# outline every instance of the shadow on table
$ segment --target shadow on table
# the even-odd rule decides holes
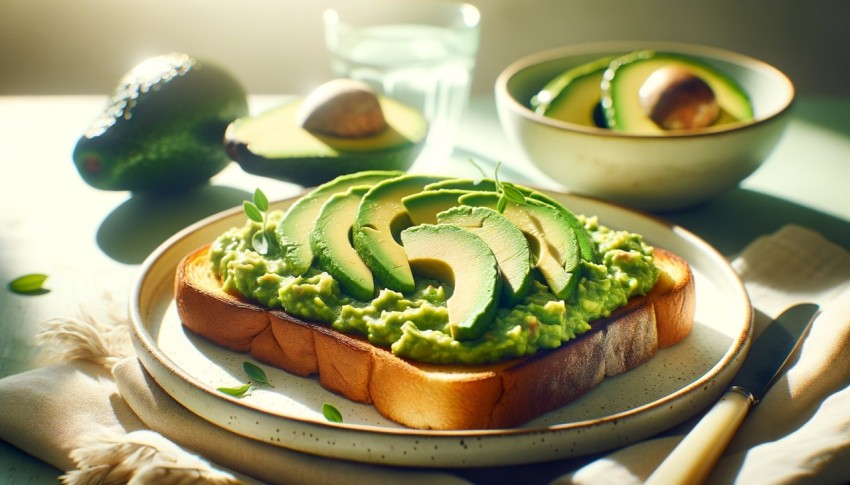
[[[850,137],[850,105],[850,101],[845,97],[809,97],[803,102],[797,103],[792,109],[794,119],[810,124],[817,125],[825,129],[828,129],[846,137]]]
[[[252,194],[242,190],[224,186],[206,185],[187,193],[170,195],[136,194],[110,212],[102,222],[96,236],[98,246],[110,257],[119,262],[129,264],[139,264],[157,247],[172,235],[186,227],[206,217],[227,209],[241,205],[243,200],[250,200]]]
[[[797,224],[817,231],[831,241],[850,250],[850,221],[762,193],[744,189],[736,189],[728,194],[695,208],[686,211],[660,214],[665,219],[678,224],[703,238],[728,258],[732,258],[757,237],[773,233],[787,224]]]
[[[738,189],[705,204],[686,211],[659,214],[662,218],[678,224],[703,238],[725,256],[732,258],[757,237],[772,233],[787,224],[798,224],[818,231],[828,239],[850,250],[850,221],[765,194],[745,189]],[[239,205],[251,196],[249,192],[225,186],[207,185],[185,194],[173,195],[135,195],[116,208],[104,219],[97,233],[97,243],[106,254],[117,261],[128,264],[139,264],[160,244],[176,232],[205,217]]]

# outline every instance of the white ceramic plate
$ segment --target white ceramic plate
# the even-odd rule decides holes
[[[516,429],[478,431],[426,431],[406,429],[380,416],[371,406],[354,403],[323,389],[316,379],[299,378],[268,366],[263,366],[274,387],[262,387],[239,399],[217,392],[216,387],[239,385],[247,381],[241,364],[251,356],[222,349],[184,330],[173,302],[173,277],[178,260],[195,248],[209,242],[229,227],[241,225],[246,218],[239,207],[198,222],[170,238],[147,259],[130,301],[138,355],[148,372],[173,398],[204,419],[236,433],[282,447],[335,458],[393,465],[459,467],[523,464],[584,455],[607,450],[650,437],[692,417],[719,396],[742,363],[750,342],[752,311],[744,287],[726,260],[705,242],[680,227],[614,205],[570,195],[550,193],[577,213],[598,215],[602,224],[643,234],[651,244],[671,250],[688,260],[695,271],[697,294],[696,326],[684,342],[659,352],[650,362],[619,376],[608,379],[579,400]],[[331,403],[342,412],[344,424],[329,423],[321,413],[323,403]],[[293,200],[275,202],[275,208],[286,208]]]

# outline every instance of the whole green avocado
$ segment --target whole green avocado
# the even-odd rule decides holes
[[[247,95],[239,81],[224,68],[182,53],[170,53],[149,58],[137,65],[122,77],[103,111],[79,139],[71,156],[82,178],[93,187],[105,190],[141,192],[172,192],[200,185],[225,168],[231,160],[224,147],[223,136],[228,125],[234,120],[248,113]]]

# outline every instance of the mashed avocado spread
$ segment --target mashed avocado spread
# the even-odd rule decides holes
[[[517,304],[508,308],[499,308],[489,328],[478,339],[461,341],[453,339],[448,331],[448,314],[446,302],[453,288],[437,280],[417,279],[415,290],[407,295],[385,288],[380,290],[372,301],[360,301],[344,293],[335,278],[315,265],[302,275],[293,274],[286,249],[274,244],[266,256],[253,251],[250,240],[263,224],[249,220],[243,226],[230,229],[215,240],[210,251],[213,270],[219,277],[225,291],[237,294],[273,309],[280,309],[306,320],[324,323],[339,331],[365,337],[372,343],[389,349],[398,356],[422,362],[441,364],[483,364],[530,355],[542,350],[556,348],[591,328],[589,322],[605,317],[633,297],[647,293],[655,284],[659,272],[653,263],[653,251],[638,234],[613,230],[599,224],[595,217],[580,217],[599,253],[598,263],[583,261],[578,288],[566,301],[556,298],[542,281],[533,281],[531,291]],[[271,234],[283,215],[283,211],[270,211],[266,223],[266,230]]]

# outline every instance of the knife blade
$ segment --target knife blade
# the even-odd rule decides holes
[[[811,303],[803,303],[789,307],[770,323],[752,345],[741,368],[733,379],[727,391],[675,448],[647,480],[646,484],[695,484],[703,482],[740,426],[750,409],[758,403],[782,371],[808,328],[819,312],[819,305]]]

